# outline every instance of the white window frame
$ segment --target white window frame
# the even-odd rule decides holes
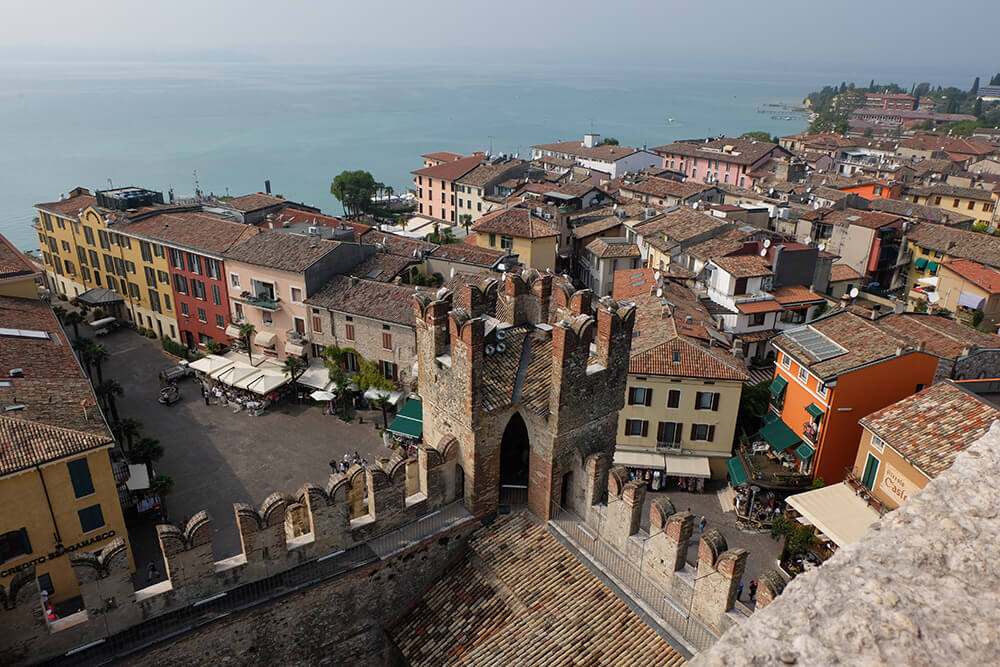
[[[816,392],[820,397],[826,398],[828,394],[828,388],[824,382],[819,381],[816,388]]]
[[[781,360],[780,362],[782,367],[786,369],[790,369],[791,364],[791,360],[788,354],[782,352],[781,356]]]
[[[236,288],[241,288],[240,279],[240,274],[230,272],[229,277],[230,275],[230,286]]]
[[[700,428],[705,428],[704,438],[699,437],[698,438],[696,434],[692,439],[693,442],[709,442],[708,438],[710,430],[711,424],[697,423],[693,425],[696,431]]]
[[[300,297],[304,295],[304,291],[301,287],[295,286],[289,286],[289,297],[291,302],[297,304],[303,303],[302,299],[296,300],[294,296],[294,291],[298,290],[300,294]]]
[[[871,447],[880,453],[884,452],[885,441],[873,434],[871,434]]]
[[[801,366],[798,369],[797,375],[798,379],[804,383],[808,380],[809,374],[805,367]]]

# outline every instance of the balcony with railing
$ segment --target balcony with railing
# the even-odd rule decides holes
[[[801,435],[805,441],[814,446],[818,443],[821,429],[821,425],[811,421],[803,423]]]
[[[875,496],[871,490],[857,477],[852,468],[849,467],[845,469],[845,483],[864,501],[881,516],[883,516],[892,509]]]
[[[808,475],[797,472],[786,463],[774,458],[766,452],[755,451],[754,448],[742,447],[737,450],[737,455],[746,471],[750,482],[759,486],[770,489],[800,489],[809,486],[812,482],[812,478]]]
[[[281,309],[280,298],[272,294],[265,292],[259,294],[255,294],[249,291],[245,291],[240,294],[239,300],[248,305],[266,310],[275,311]]]

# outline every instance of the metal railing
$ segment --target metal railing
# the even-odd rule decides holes
[[[104,637],[48,661],[54,665],[90,665],[110,663],[142,652],[155,643],[168,640],[216,621],[230,618],[234,614],[266,604],[296,591],[311,588],[391,556],[399,551],[472,518],[462,501],[458,500],[405,525],[343,550],[320,556],[290,569],[279,561],[274,563],[275,572],[267,577],[197,599],[188,596],[185,605],[137,624],[116,626],[105,613],[110,610],[87,610],[92,622],[99,622],[103,616],[106,625]],[[186,592],[182,587],[174,593],[183,597]]]
[[[571,510],[553,504],[553,516],[549,523],[568,539],[584,556],[598,564],[623,592],[656,615],[666,633],[677,639],[694,653],[707,649],[717,641],[719,636],[690,614],[694,593],[693,586],[686,583],[675,576],[673,583],[673,590],[669,593],[643,575],[641,570],[645,557],[644,544],[640,553],[627,557],[600,538],[602,517],[593,519],[589,524]]]

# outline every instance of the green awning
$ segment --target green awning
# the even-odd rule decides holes
[[[808,413],[814,417],[821,417],[824,413],[822,409],[813,403],[810,403],[805,409],[807,413]]]
[[[915,260],[914,265],[916,269],[923,269],[927,266],[928,262],[927,258],[921,257]]]
[[[769,411],[761,418],[764,424],[770,424],[779,419],[779,416],[773,412]]]
[[[794,450],[795,455],[804,462],[808,461],[812,457],[814,453],[814,449],[810,446],[803,442]]]
[[[759,434],[770,446],[772,450],[779,453],[799,443],[801,439],[798,435],[781,420],[776,420],[760,429]]]
[[[776,376],[769,387],[771,394],[775,397],[780,397],[787,385],[787,380],[781,376]]]
[[[731,485],[735,487],[747,482],[748,478],[746,471],[738,456],[727,459],[727,467]]]
[[[422,405],[420,401],[416,399],[409,399],[389,426],[388,431],[404,437],[411,438],[419,440],[422,436]]]
[[[927,269],[932,273],[936,273],[938,269],[938,263],[933,261],[931,261],[927,263]]]

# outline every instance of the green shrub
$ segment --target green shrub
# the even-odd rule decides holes
[[[972,231],[983,233],[987,231],[988,227],[988,223],[984,222],[975,222],[972,227]]]
[[[151,329],[147,329],[146,336],[151,339],[156,339],[157,335],[155,331]]]

